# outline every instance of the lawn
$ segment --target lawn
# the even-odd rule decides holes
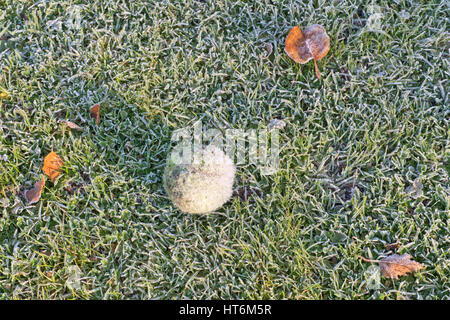
[[[450,43],[448,2],[444,0],[316,1],[266,0],[56,1],[0,0],[0,299],[450,299],[450,156],[449,59]],[[278,172],[264,176],[254,164],[237,165],[236,190],[259,190],[249,197],[234,197],[216,212],[204,216],[181,213],[168,199],[162,185],[165,160],[171,149],[171,136],[175,130],[188,127],[200,120],[206,129],[262,129],[275,117],[287,123],[279,135],[281,148]],[[291,27],[315,24],[323,25],[331,39],[331,50],[318,64],[322,78],[316,78],[313,63],[298,65],[284,53],[284,41]],[[393,253],[408,254],[426,268],[397,280],[383,277],[376,287],[369,285],[368,274],[377,266],[358,258],[381,259]],[[27,204],[22,193],[41,178],[43,159],[53,148],[65,162],[55,184],[48,180],[38,203]],[[90,116],[89,107],[101,103],[101,121],[97,126]],[[82,127],[83,131],[68,130],[60,121],[69,119]]]

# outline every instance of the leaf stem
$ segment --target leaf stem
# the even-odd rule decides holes
[[[314,59],[314,62],[316,74],[319,79],[321,79],[320,73],[317,65],[316,59]]]
[[[358,257],[367,262],[375,263],[379,263],[382,261],[380,260],[373,260],[365,258],[361,256],[358,256]]]

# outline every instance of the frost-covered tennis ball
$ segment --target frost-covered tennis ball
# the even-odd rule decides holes
[[[231,159],[218,148],[214,146],[209,146],[204,149],[200,148],[194,149],[194,159],[199,160],[186,164],[177,164],[169,155],[164,174],[164,187],[170,199],[181,211],[189,213],[207,213],[216,210],[229,200],[232,194],[232,189],[235,173],[235,167]]]

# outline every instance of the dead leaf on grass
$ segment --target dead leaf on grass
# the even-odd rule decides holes
[[[97,125],[98,125],[100,121],[100,104],[96,104],[90,107],[90,113],[92,118],[95,119],[96,126]]]
[[[360,256],[361,259],[367,262],[378,263],[382,274],[386,277],[389,277],[393,279],[398,279],[398,276],[404,275],[408,273],[413,273],[426,267],[425,266],[413,260],[411,260],[411,256],[409,254],[405,254],[401,255],[393,254],[393,255],[386,257],[381,260],[373,260],[364,258]]]
[[[44,163],[43,170],[45,174],[49,176],[52,182],[54,182],[54,181],[60,173],[60,168],[62,167],[63,163],[62,159],[54,152],[52,147],[52,151],[44,158]]]
[[[66,120],[61,120],[61,122],[65,124],[65,125],[71,129],[78,130],[82,130],[82,128],[73,122]]]
[[[298,63],[302,64],[306,63],[313,58],[315,67],[316,75],[320,80],[320,73],[316,62],[326,56],[330,48],[330,39],[325,30],[321,25],[315,24],[307,27],[302,31],[300,27],[296,26],[291,29],[285,41],[285,50],[289,57]]]
[[[39,181],[35,183],[34,187],[24,192],[24,196],[28,203],[32,204],[37,202],[41,198],[41,194],[45,184],[45,177],[41,177],[43,178]]]

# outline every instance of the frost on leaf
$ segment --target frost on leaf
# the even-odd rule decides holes
[[[408,273],[413,273],[426,267],[425,266],[413,260],[411,260],[411,256],[409,254],[405,254],[401,255],[394,254],[380,260],[372,260],[361,257],[364,261],[369,262],[375,262],[379,264],[380,269],[383,276],[388,277],[395,279],[398,279],[398,276],[404,275]]]
[[[25,191],[24,194],[24,196],[28,203],[33,204],[31,203],[36,203],[40,199],[43,188],[45,184],[45,179],[43,176],[42,179],[40,181],[36,182],[33,188]]]
[[[52,150],[44,159],[44,163],[43,170],[46,175],[50,177],[51,181],[54,182],[54,181],[60,173],[60,168],[62,167],[63,163],[62,159],[55,153],[52,148]]]
[[[398,277],[408,273],[412,273],[424,268],[423,265],[413,260],[411,260],[411,256],[407,254],[401,255],[394,254],[381,260],[379,263],[382,274],[387,277],[398,279]]]
[[[65,124],[65,125],[71,129],[78,130],[82,130],[82,128],[73,122],[66,120],[61,120],[61,122]]]
[[[312,59],[314,60],[316,75],[320,80],[320,73],[316,62],[326,56],[330,48],[330,39],[325,30],[321,25],[315,24],[307,27],[302,31],[299,26],[296,26],[291,29],[285,41],[285,50],[289,57],[293,59],[296,63],[304,64]]]

